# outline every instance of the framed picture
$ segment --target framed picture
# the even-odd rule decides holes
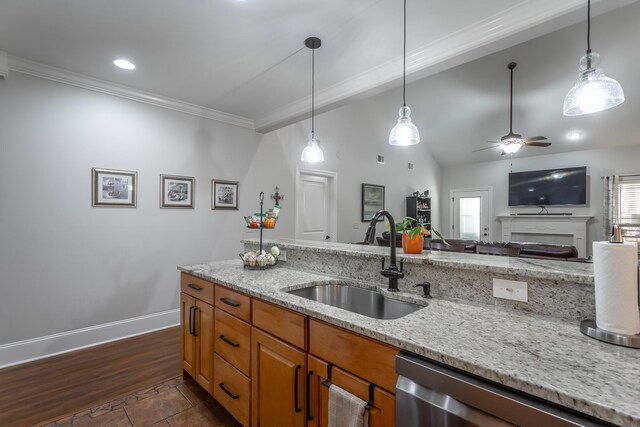
[[[362,183],[362,192],[361,211],[362,215],[361,222],[369,222],[378,211],[384,209],[385,203],[385,187],[383,186]],[[383,218],[379,219],[383,221]]]
[[[195,177],[174,176],[169,175],[160,175],[160,208],[187,208],[194,209]]]
[[[217,180],[215,178],[212,182],[212,209],[238,209],[238,182]]]
[[[92,206],[97,207],[136,207],[137,201],[137,172],[133,171],[116,170],[92,168]]]

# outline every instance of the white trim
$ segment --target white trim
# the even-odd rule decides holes
[[[420,74],[419,79],[441,71],[447,68],[494,52],[525,41],[526,37],[509,39],[509,45],[497,43],[487,51],[480,49],[524,31],[585,7],[584,0],[522,0],[513,6],[494,15],[412,50],[407,53],[407,76],[422,70],[428,70]],[[395,82],[399,83],[402,76],[402,57],[398,57],[322,90],[316,89],[315,98],[316,112],[332,105],[374,89]],[[298,120],[309,115],[310,96],[255,118],[255,128],[257,132],[265,133],[288,124],[288,120]],[[465,54],[471,54],[462,61],[458,58]],[[553,30],[559,28],[553,27],[546,30]],[[624,3],[631,3],[636,0],[632,0]],[[447,66],[446,61],[452,62]],[[542,35],[537,33],[532,36]]]
[[[179,308],[166,311],[89,327],[17,342],[0,345],[0,368],[2,368],[48,357],[97,345],[106,343],[179,325],[180,321]]]
[[[12,71],[98,92],[152,105],[233,125],[254,130],[254,124],[252,119],[247,118],[204,107],[175,99],[147,92],[86,76],[81,74],[35,62],[9,55],[9,69]]]
[[[300,218],[300,211],[298,201],[301,200],[301,175],[307,175],[325,177],[329,179],[330,194],[329,199],[329,209],[330,213],[329,230],[330,241],[334,242],[338,242],[338,233],[337,220],[338,212],[337,208],[338,192],[338,184],[337,186],[338,176],[337,172],[297,167],[296,166],[295,185],[296,199],[295,222],[295,235],[296,239],[300,238],[299,224],[301,223]]]

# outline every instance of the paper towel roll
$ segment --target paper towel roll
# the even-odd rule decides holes
[[[640,333],[640,315],[638,305],[638,255],[636,243],[624,243],[594,242],[593,248],[596,313],[596,323],[599,329],[622,334],[633,335]]]

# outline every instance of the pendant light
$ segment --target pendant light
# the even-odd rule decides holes
[[[600,55],[591,51],[590,44],[590,20],[591,0],[588,0],[587,17],[587,50],[585,55],[580,59],[580,71],[576,83],[566,96],[564,102],[564,115],[569,116],[574,116],[594,113],[614,107],[625,101],[623,90],[620,84],[614,79],[607,77],[598,66],[600,62]]]
[[[305,40],[305,46],[312,50],[312,89],[311,130],[307,144],[302,152],[301,161],[307,163],[318,163],[324,161],[324,157],[323,152],[319,145],[320,141],[315,135],[314,124],[315,83],[315,50],[321,46],[321,40],[316,37],[310,37]]]
[[[406,0],[404,0],[403,42],[403,105],[399,111],[399,117],[397,123],[392,129],[389,136],[389,144],[392,145],[405,146],[418,144],[420,141],[419,131],[413,123],[410,117],[411,112],[410,108],[406,105]]]

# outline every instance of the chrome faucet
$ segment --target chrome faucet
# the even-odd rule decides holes
[[[385,261],[383,257],[382,262],[382,270],[380,271],[381,275],[389,279],[388,291],[394,292],[398,292],[398,279],[404,278],[403,267],[403,262],[400,260],[400,268],[399,270],[396,264],[396,239],[397,237],[396,224],[393,218],[389,212],[385,210],[379,210],[373,217],[366,233],[365,239],[370,245],[374,243],[377,222],[380,217],[384,216],[389,220],[390,226],[390,263],[389,267],[385,269]]]

